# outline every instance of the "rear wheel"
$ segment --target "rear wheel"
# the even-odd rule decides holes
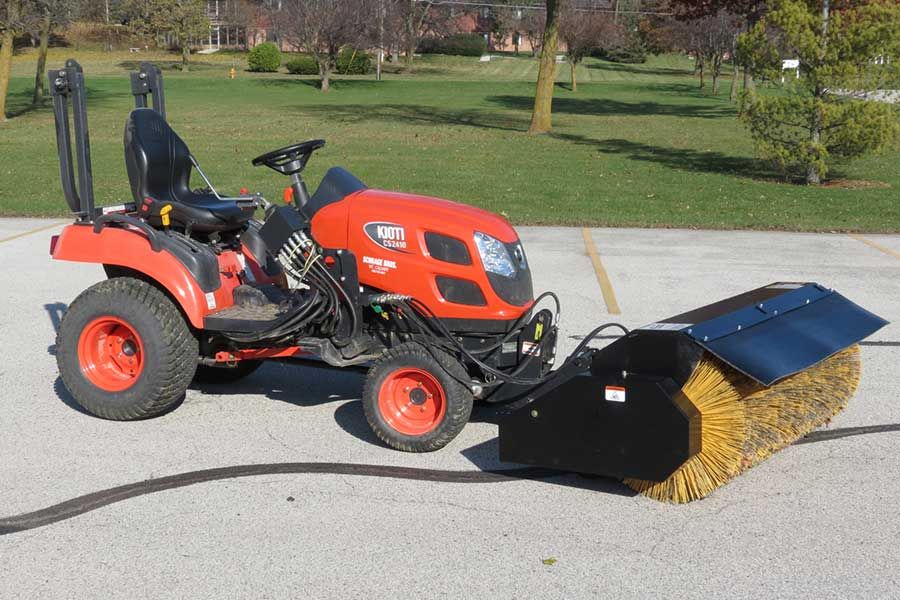
[[[103,281],[84,291],[71,305],[63,317],[57,337],[57,361],[62,381],[79,405],[95,416],[116,420],[134,420],[155,416],[172,408],[180,402],[197,368],[198,344],[179,311],[168,297],[149,283],[128,277],[121,277]]]
[[[459,362],[450,355],[438,350],[429,350],[418,344],[408,343],[389,350],[373,365],[368,374],[363,393],[363,405],[368,423],[379,438],[392,448],[410,452],[426,452],[440,449],[456,437],[468,421],[473,403],[472,391],[464,384],[469,378]]]

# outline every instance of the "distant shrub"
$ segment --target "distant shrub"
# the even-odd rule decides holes
[[[341,74],[362,75],[372,72],[373,68],[371,57],[363,51],[350,48],[343,48],[339,54],[337,61],[337,72]]]
[[[318,75],[319,73],[318,66],[315,60],[311,56],[305,55],[300,55],[295,57],[294,57],[285,62],[285,66],[288,72],[292,74],[303,75]]]
[[[629,64],[641,64],[646,62],[647,58],[646,51],[639,45],[635,44],[630,46],[624,46],[611,49],[596,49],[590,53],[592,56],[604,59],[611,62]]]
[[[465,34],[456,34],[446,37],[430,37],[423,39],[420,43],[418,50],[422,53],[468,56],[481,56],[487,51],[487,45],[486,41],[482,35],[475,33],[467,33]]]
[[[259,72],[276,72],[280,66],[282,59],[280,49],[273,43],[267,42],[258,45],[251,49],[248,59],[248,67],[250,71]]]

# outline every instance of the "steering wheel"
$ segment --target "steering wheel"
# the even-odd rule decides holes
[[[252,160],[252,166],[264,165],[282,174],[291,175],[301,172],[305,167],[313,152],[325,146],[325,140],[317,139],[291,145],[260,155]]]

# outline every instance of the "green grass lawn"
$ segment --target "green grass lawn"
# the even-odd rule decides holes
[[[168,119],[188,144],[218,189],[233,192],[242,186],[276,199],[288,180],[266,169],[250,167],[251,157],[292,142],[321,137],[329,144],[312,159],[306,175],[312,189],[330,165],[343,165],[371,186],[442,196],[501,212],[517,224],[541,224],[881,231],[900,231],[900,149],[835,168],[831,177],[875,181],[885,186],[860,189],[800,186],[781,182],[776,172],[753,158],[752,146],[727,99],[728,80],[719,98],[698,89],[684,57],[657,57],[643,65],[623,65],[591,60],[579,67],[580,89],[574,94],[561,82],[554,100],[554,134],[545,136],[527,136],[537,62],[527,57],[503,57],[481,64],[476,58],[425,57],[412,72],[389,73],[380,84],[369,77],[340,78],[328,95],[317,90],[312,79],[279,74],[245,73],[245,55],[223,53],[199,57],[194,73],[166,69]],[[52,112],[48,107],[29,110],[34,55],[16,56],[10,101],[16,117],[0,126],[0,215],[65,215],[67,210],[59,187]],[[127,73],[136,60],[156,60],[174,66],[174,55],[83,52],[74,54],[85,67],[89,88],[89,115],[97,203],[109,204],[130,198],[122,153],[123,123],[132,105]],[[60,64],[71,51],[53,49],[50,65]],[[226,71],[233,65],[240,70],[237,80],[228,80]],[[568,66],[561,66],[559,81],[567,81]]]

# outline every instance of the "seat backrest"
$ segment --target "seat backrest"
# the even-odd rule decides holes
[[[127,171],[135,202],[140,204],[144,198],[150,197],[163,202],[178,202],[190,195],[191,154],[187,146],[162,117],[155,110],[148,108],[138,108],[131,112],[126,123],[124,146]]]

